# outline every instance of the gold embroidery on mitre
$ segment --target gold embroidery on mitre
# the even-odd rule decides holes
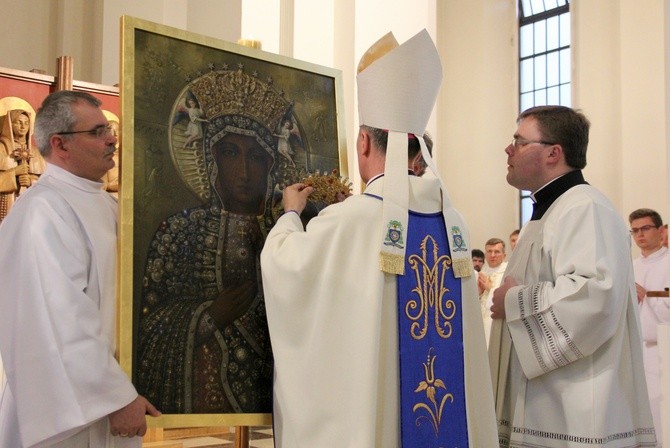
[[[361,72],[371,64],[399,46],[397,41],[391,32],[389,32],[372,45],[361,58],[357,67],[357,73]]]
[[[205,116],[210,119],[222,115],[240,115],[251,118],[269,130],[275,131],[283,118],[290,108],[291,104],[283,97],[283,93],[276,91],[271,85],[271,81],[265,82],[243,72],[241,67],[236,70],[213,71],[199,78],[193,83],[191,90],[196,97]]]

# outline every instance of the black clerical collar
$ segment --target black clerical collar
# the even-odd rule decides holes
[[[553,203],[557,199],[564,193],[576,185],[588,184],[584,179],[583,175],[581,170],[573,170],[558,178],[552,181],[533,194],[532,196],[535,201],[533,205],[533,211],[531,220],[540,220],[545,213]]]

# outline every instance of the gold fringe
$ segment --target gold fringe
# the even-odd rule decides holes
[[[405,261],[403,256],[401,255],[384,252],[380,252],[379,262],[380,268],[383,272],[399,275],[403,275],[404,271]]]
[[[473,273],[473,268],[472,261],[467,258],[459,258],[457,259],[452,259],[452,264],[454,271],[454,276],[457,278],[470,277]]]

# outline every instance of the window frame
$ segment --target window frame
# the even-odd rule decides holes
[[[519,113],[529,107],[550,104],[558,104],[570,106],[571,100],[571,70],[567,70],[567,81],[565,81],[565,74],[561,75],[561,52],[566,51],[571,65],[571,25],[567,38],[567,45],[561,37],[562,27],[560,22],[563,15],[566,20],[570,21],[570,0],[518,0],[518,87],[518,97]],[[525,26],[534,25],[542,22],[546,23],[554,17],[558,17],[559,22],[557,28],[558,34],[557,38],[558,46],[548,49],[547,25],[545,26],[544,45],[544,50],[536,52],[536,34],[533,28],[532,33],[532,51],[528,54],[522,54],[522,50],[525,46],[522,30]],[[558,54],[558,63],[557,84],[550,87],[546,81],[543,87],[537,88],[535,76],[537,72],[534,62],[539,58],[545,57],[545,65],[544,69],[545,81],[550,77],[546,61],[547,56],[554,53]],[[519,227],[523,226],[530,219],[532,212],[532,201],[530,191],[520,190],[519,195]],[[523,69],[527,61],[532,61],[533,78],[531,81],[532,89],[524,91]],[[547,90],[558,87],[558,102],[547,103]],[[523,95],[532,94],[532,106],[527,105]],[[568,90],[568,104],[565,103],[562,93],[563,88]],[[533,6],[540,6],[544,7],[542,11],[533,14]],[[538,92],[545,92],[544,101],[538,101]],[[532,11],[524,11],[524,4],[528,5]],[[551,7],[547,10],[547,3],[552,3]]]

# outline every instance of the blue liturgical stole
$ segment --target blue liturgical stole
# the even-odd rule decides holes
[[[469,446],[468,441],[464,379],[463,322],[462,316],[461,283],[453,274],[444,219],[441,213],[427,215],[410,212],[409,216],[405,273],[397,280],[398,298],[400,384],[400,410],[402,447],[464,448]]]

